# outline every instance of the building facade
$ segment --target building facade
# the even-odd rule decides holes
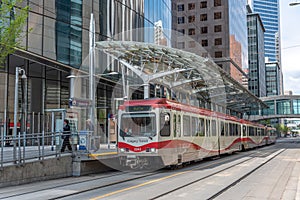
[[[279,4],[279,0],[266,0],[262,1],[258,0],[253,0],[253,9],[254,13],[258,13],[260,16],[263,22],[266,31],[265,32],[264,38],[265,42],[265,55],[269,60],[271,62],[279,61],[279,55],[278,55],[277,50],[280,49],[280,38],[279,34],[280,30],[280,15]]]
[[[280,91],[280,86],[278,81],[280,78],[281,73],[280,72],[280,68],[278,62],[272,62],[274,63],[268,62],[270,63],[266,63],[266,96],[276,96],[281,94]]]
[[[23,48],[8,57],[4,67],[0,69],[0,120],[1,130],[6,134],[11,134],[14,116],[14,89],[18,88],[17,112],[18,123],[23,117],[30,126],[35,123],[35,127],[30,127],[32,132],[41,131],[37,126],[38,122],[42,125],[41,120],[47,121],[47,109],[65,109],[68,113],[70,106],[69,99],[74,92],[70,91],[70,85],[75,86],[75,90],[80,90],[80,98],[89,98],[88,84],[87,80],[82,80],[75,84],[67,76],[88,70],[90,16],[93,12],[95,19],[96,41],[107,40],[151,41],[143,29],[148,26],[154,33],[154,23],[160,19],[166,29],[171,28],[171,18],[170,1],[130,0],[123,1],[113,0],[92,0],[88,1],[78,0],[67,0],[63,1],[53,0],[42,1],[36,0],[24,0],[24,5],[29,5],[30,9],[26,26],[24,30],[28,32],[22,43]],[[99,125],[105,133],[107,130],[107,119],[114,114],[112,98],[117,98],[113,91],[117,77],[105,79],[96,85],[96,113]],[[102,60],[97,73],[105,73],[112,70],[119,71],[119,65],[113,63],[107,57]],[[27,80],[20,79],[19,85],[15,86],[16,67],[22,68],[26,72]],[[83,108],[73,111],[72,117],[80,115],[89,115]],[[85,129],[85,121],[78,122],[81,129]],[[46,123],[45,130],[49,130],[50,125]]]
[[[266,96],[266,73],[264,53],[264,32],[265,30],[262,23],[261,19],[259,15],[254,13],[249,13],[247,16],[248,38],[249,69],[248,73],[249,79],[248,84],[248,88],[252,93],[258,97],[262,97]]]
[[[202,1],[192,0],[194,1],[174,0],[172,2],[173,19],[172,22],[172,28],[180,33],[174,40],[173,46],[182,49],[193,52],[205,57],[210,56],[213,60],[236,80],[242,83],[243,68],[248,68],[247,28],[246,8],[247,0],[224,0]],[[199,50],[199,47],[194,43],[198,44],[205,49]],[[181,36],[186,34],[189,38]]]
[[[278,92],[278,96],[283,94],[283,78],[281,62],[281,55],[280,22],[280,15],[279,0],[266,0],[262,1],[258,0],[252,0],[252,4],[254,13],[258,13],[260,16],[264,25],[265,29],[264,42],[265,40],[265,57],[268,63],[269,62],[278,62],[279,66],[279,75],[277,81],[278,81],[277,86],[278,84],[280,88]],[[273,76],[268,74],[265,76]],[[266,69],[266,73],[268,73],[267,71]],[[272,90],[271,88],[268,90]],[[268,88],[268,83],[267,86]],[[268,91],[267,94],[268,96]]]

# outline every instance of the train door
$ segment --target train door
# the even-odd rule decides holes
[[[180,151],[180,142],[179,142],[181,135],[181,116],[180,112],[175,112],[177,111],[173,112],[173,143],[175,144],[172,149],[173,149],[172,152],[173,152],[171,157],[173,157],[175,163],[177,164],[182,162],[182,155]]]
[[[246,125],[244,123],[242,126],[241,141],[241,143],[240,150],[244,151],[245,149],[246,148],[247,148],[246,140],[248,136],[248,130]]]
[[[219,141],[219,136],[218,129],[219,131],[218,123],[219,125],[217,118],[211,118],[211,137],[212,147],[214,152],[218,152],[219,155],[220,144]]]

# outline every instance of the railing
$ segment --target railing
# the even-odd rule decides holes
[[[18,136],[14,138],[11,135],[4,138],[1,132],[0,145],[1,149],[0,150],[0,167],[2,168],[6,165],[10,165],[12,164],[17,165],[21,165],[28,161],[35,160],[42,160],[46,157],[60,157],[62,153],[61,154],[61,149],[63,141],[62,137],[62,133],[53,132],[28,134],[18,132]],[[78,133],[70,134],[70,144],[72,148],[72,152],[68,152],[66,147],[66,153],[74,153],[77,151],[78,137]]]

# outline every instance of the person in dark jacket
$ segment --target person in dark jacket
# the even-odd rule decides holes
[[[71,132],[70,131],[69,121],[66,119],[64,120],[63,135],[63,142],[61,150],[61,152],[64,152],[67,145],[68,149],[68,150],[72,151],[72,148],[69,141]]]

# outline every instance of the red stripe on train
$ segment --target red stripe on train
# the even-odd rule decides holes
[[[200,150],[210,152],[218,152],[218,150],[210,150],[203,148],[200,146],[194,143],[188,141],[180,140],[168,140],[166,141],[158,142],[154,142],[150,143],[140,146],[134,146],[127,143],[121,142],[118,143],[118,147],[121,148],[126,148],[133,152],[142,152],[149,148],[161,149],[166,148],[190,148],[196,150]],[[257,143],[250,138],[246,137],[248,138],[238,138],[234,140],[231,144],[224,149],[221,149],[220,152],[224,152],[229,150],[235,145],[238,143],[243,142],[250,142],[256,145],[257,145],[263,142],[266,138],[266,137],[259,143]]]

